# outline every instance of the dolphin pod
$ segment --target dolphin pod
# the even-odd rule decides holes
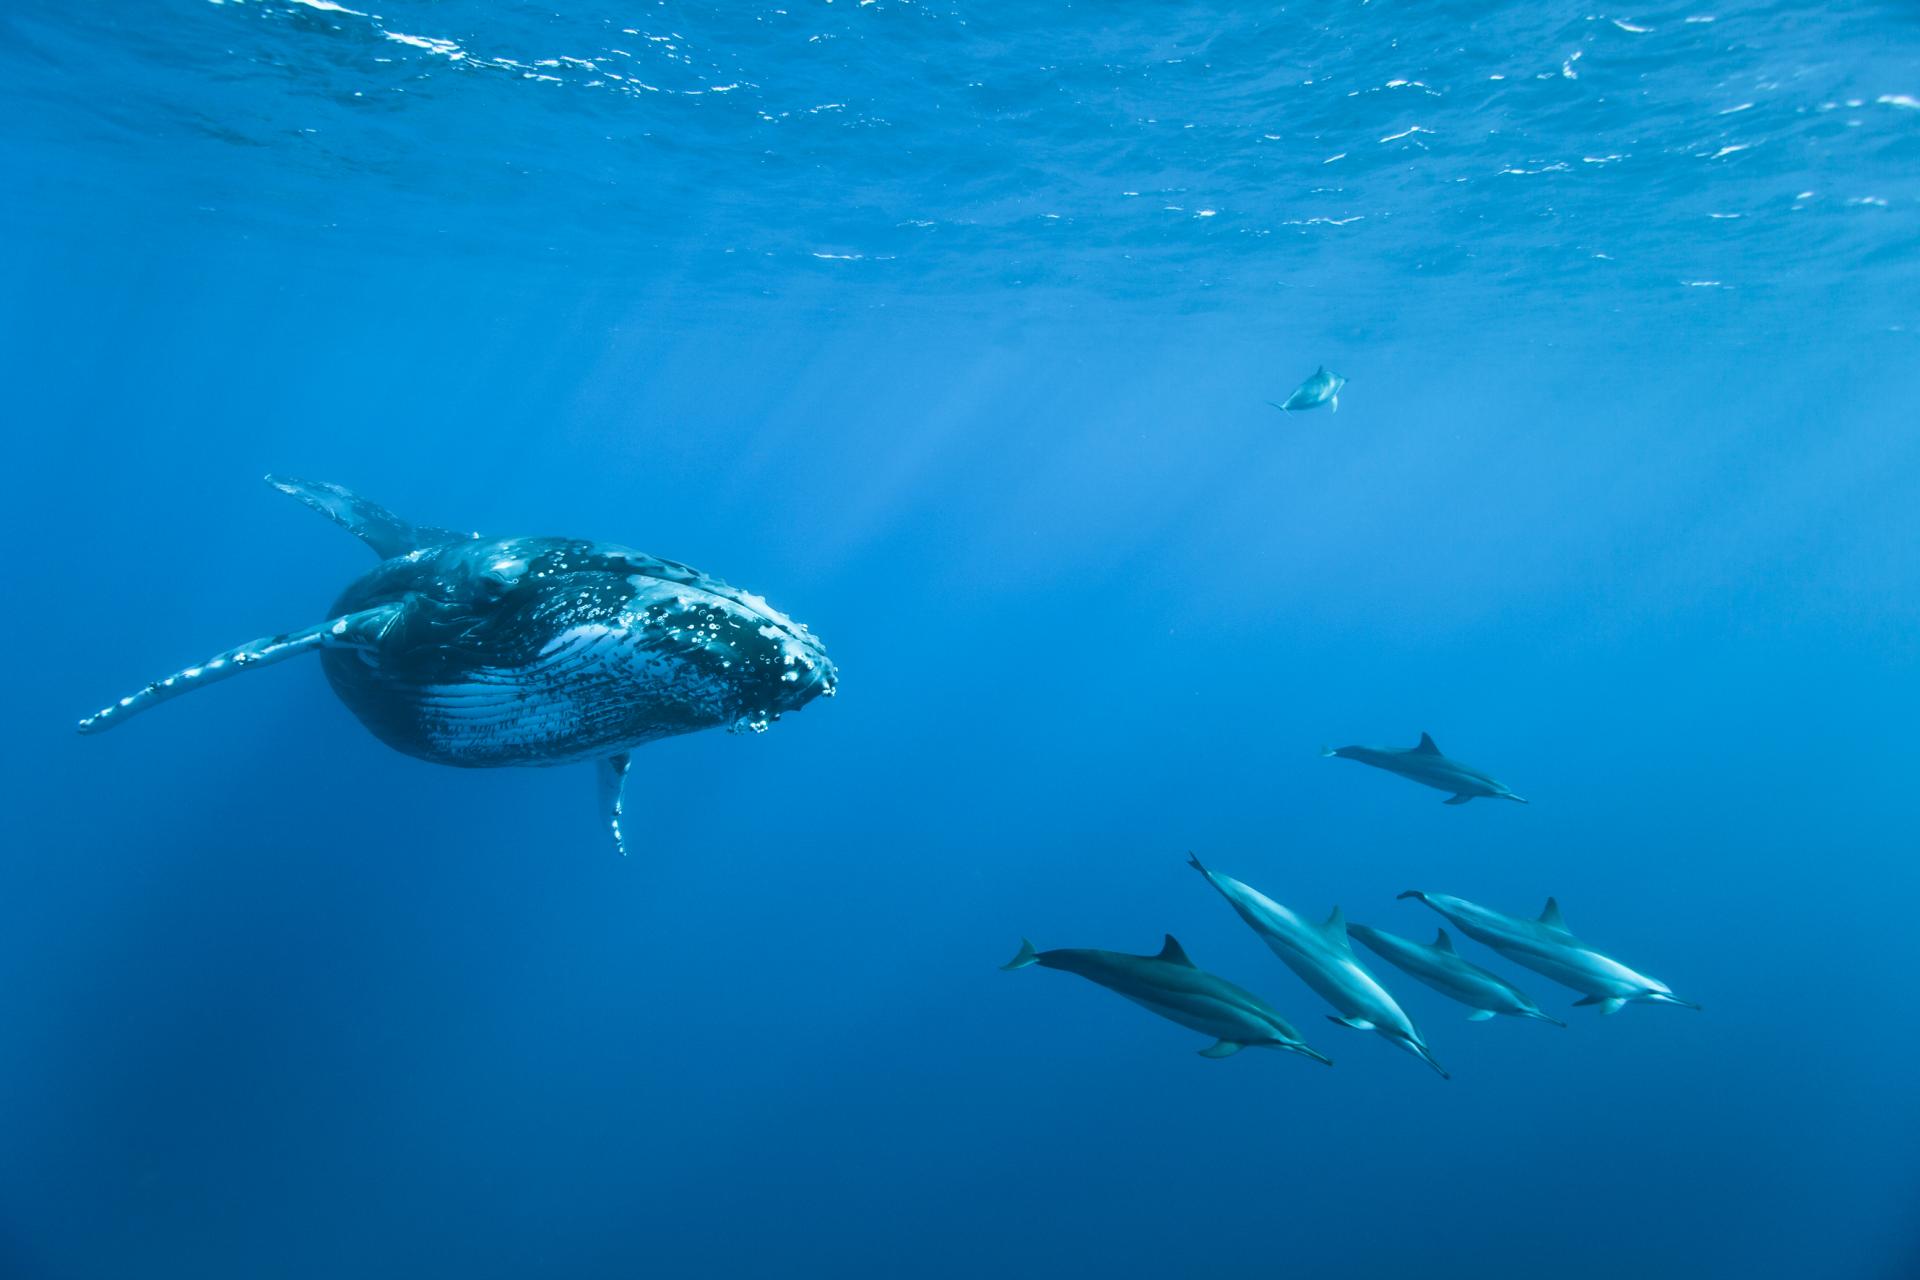
[[[413,524],[339,486],[267,477],[269,483],[354,533],[381,559],[376,567],[346,587],[323,622],[236,647],[147,685],[80,722],[81,733],[96,733],[193,689],[308,652],[318,653],[335,694],[374,735],[401,752],[437,763],[467,767],[598,763],[603,821],[622,854],[628,845],[625,788],[634,748],[662,738],[720,725],[753,732],[835,689],[838,673],[816,637],[765,601],[699,571],[617,545],[549,537],[496,538]]]
[[[1077,974],[1176,1023],[1215,1038],[1215,1043],[1199,1052],[1207,1058],[1224,1058],[1248,1047],[1269,1047],[1297,1053],[1331,1066],[1331,1060],[1308,1045],[1285,1019],[1254,995],[1226,980],[1197,968],[1173,935],[1167,935],[1161,952],[1146,956],[1091,949],[1060,949],[1038,952],[1024,938],[1019,953],[1001,968],[1011,970],[1035,965]]]
[[[1462,932],[1514,962],[1584,994],[1576,1006],[1598,1005],[1604,1014],[1612,1014],[1630,1002],[1671,1004],[1698,1010],[1701,1006],[1677,997],[1665,983],[1642,974],[1579,941],[1566,927],[1557,901],[1550,897],[1537,920],[1509,915],[1454,896],[1409,890],[1398,897],[1418,899],[1456,925]]]
[[[1460,955],[1443,927],[1432,944],[1423,944],[1365,925],[1347,925],[1339,908],[1318,925],[1236,879],[1214,871],[1189,854],[1189,863],[1298,977],[1337,1011],[1329,1020],[1357,1030],[1372,1031],[1449,1078],[1403,1007],[1357,958],[1349,940],[1354,937],[1397,968],[1471,1010],[1468,1021],[1487,1021],[1499,1014],[1567,1027],[1509,982]],[[1001,968],[1011,970],[1037,965],[1076,973],[1172,1021],[1216,1038],[1203,1057],[1227,1057],[1245,1047],[1273,1047],[1331,1062],[1303,1042],[1294,1027],[1259,998],[1224,979],[1198,969],[1170,934],[1161,951],[1152,957],[1081,948],[1038,952],[1024,938],[1019,953]],[[1553,898],[1537,921],[1513,917],[1449,895],[1407,891],[1398,897],[1421,899],[1466,934],[1509,959],[1583,993],[1578,1006],[1597,1005],[1609,1015],[1631,1001],[1701,1007],[1674,995],[1669,987],[1581,943],[1568,932]]]
[[[1410,748],[1371,747],[1354,745],[1337,748],[1322,748],[1322,756],[1351,760],[1390,772],[1427,786],[1452,793],[1444,804],[1459,805],[1480,797],[1504,799],[1524,804],[1528,801],[1482,771],[1445,756],[1429,734],[1422,733],[1419,743]]]

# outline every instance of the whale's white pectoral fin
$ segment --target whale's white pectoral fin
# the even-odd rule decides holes
[[[624,816],[625,801],[624,787],[631,768],[631,753],[623,752],[601,760],[599,764],[599,788],[601,811],[611,833],[617,850],[623,857],[629,853]]]
[[[1478,1009],[1467,1015],[1467,1020],[1471,1022],[1480,1022],[1492,1019],[1496,1015],[1492,1010]]]
[[[1244,1046],[1240,1043],[1222,1039],[1205,1049],[1198,1051],[1201,1056],[1212,1059],[1218,1059],[1233,1055],[1241,1050]]]
[[[267,483],[296,498],[362,539],[383,559],[396,558],[422,547],[440,546],[470,540],[479,535],[411,524],[384,507],[361,497],[338,485],[267,475]]]
[[[301,630],[254,640],[156,681],[79,722],[78,729],[83,734],[101,732],[142,711],[203,686],[225,680],[245,670],[270,665],[307,652],[325,648],[372,649],[400,615],[404,606],[396,602],[341,616]]]
[[[1328,1015],[1329,1021],[1360,1031],[1372,1031],[1376,1029],[1375,1024],[1369,1021],[1358,1018]]]

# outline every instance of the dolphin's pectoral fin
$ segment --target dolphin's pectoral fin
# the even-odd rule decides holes
[[[1338,412],[1339,398],[1336,392],[1330,399],[1330,407],[1333,414]]]
[[[265,480],[276,488],[296,498],[362,539],[383,559],[396,558],[417,549],[470,540],[479,535],[411,524],[378,504],[362,498],[341,486],[268,475]]]
[[[623,752],[599,761],[599,790],[601,810],[613,838],[616,849],[623,857],[629,853],[624,822],[624,786],[631,767],[631,753]]]
[[[1443,804],[1450,805],[1462,805],[1467,803],[1474,797],[1466,794],[1456,794],[1443,801]]]
[[[306,652],[326,648],[372,648],[401,614],[402,604],[386,604],[356,613],[347,614],[298,631],[251,641],[159,680],[80,721],[78,727],[83,734],[103,731],[137,713],[205,685],[225,680],[243,671],[277,663]]]
[[[1611,997],[1589,996],[1575,1002],[1575,1007],[1598,1005],[1603,1015],[1610,1015],[1615,1013],[1629,1001],[1623,997]]]
[[[1491,1019],[1496,1016],[1494,1010],[1478,1009],[1467,1015],[1467,1020],[1471,1022],[1482,1022]]]
[[[1375,1024],[1363,1019],[1332,1015],[1328,1015],[1329,1021],[1360,1031],[1372,1031],[1376,1029]]]
[[[1213,1045],[1199,1051],[1200,1056],[1212,1059],[1224,1058],[1240,1051],[1245,1045],[1225,1039],[1221,1039]]]

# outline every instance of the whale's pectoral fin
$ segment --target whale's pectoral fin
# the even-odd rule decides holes
[[[1473,797],[1466,794],[1456,794],[1443,801],[1443,804],[1450,805],[1462,805],[1468,803]]]
[[[383,559],[396,558],[422,547],[430,547],[471,540],[479,535],[425,526],[413,525],[378,504],[362,498],[341,486],[268,475],[265,480],[276,488],[296,498],[362,539]]]
[[[1212,1059],[1224,1058],[1240,1051],[1245,1045],[1225,1039],[1221,1039],[1211,1046],[1199,1051],[1200,1056]]]
[[[1628,1002],[1624,997],[1613,997],[1589,996],[1575,1002],[1576,1007],[1598,1005],[1603,1015],[1610,1015],[1615,1013]]]
[[[301,630],[249,642],[163,678],[80,721],[78,727],[81,734],[101,732],[142,711],[202,686],[224,680],[249,669],[274,664],[306,652],[327,648],[373,648],[401,615],[404,605],[395,603],[341,616]]]
[[[631,753],[621,752],[599,762],[599,788],[601,811],[613,838],[616,849],[623,857],[629,853],[624,818],[624,786],[631,768]]]
[[[1329,1021],[1360,1031],[1372,1031],[1376,1029],[1375,1024],[1369,1021],[1358,1018],[1328,1015]]]
[[[1467,1020],[1471,1022],[1480,1022],[1492,1019],[1495,1015],[1494,1010],[1478,1009],[1467,1015]]]

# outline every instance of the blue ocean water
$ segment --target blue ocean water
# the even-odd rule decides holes
[[[191,0],[91,6],[12,0],[0,9],[0,354],[14,482],[6,505],[7,841],[0,868],[0,1274],[10,1278],[1292,1275],[1902,1277],[1920,1274],[1913,779],[1920,722],[1920,21],[1900,3],[1665,3],[1623,12],[1513,4],[473,3],[469,0]],[[247,675],[96,738],[72,725],[107,700],[240,641],[318,620],[367,551],[258,480],[268,470],[344,483],[423,523],[626,542],[757,590],[826,637],[842,690],[754,738],[706,732],[642,748],[633,780],[647,835],[628,859],[607,848],[589,769],[457,771],[404,758],[365,733],[307,660]],[[1290,906],[1430,938],[1417,887],[1530,915],[1555,894],[1572,929],[1705,1008],[1570,1009],[1571,993],[1463,944],[1573,1025],[1486,1022],[1378,963],[1453,1078],[1344,1027],[1185,866],[1189,849]],[[1152,952],[1171,931],[1198,962],[1271,1000],[1335,1066],[1264,1052],[1206,1061],[1201,1038],[1062,973],[997,971],[1021,943]],[[1423,730],[1533,801],[1442,806],[1439,793],[1317,754],[1321,744],[1414,742]],[[1338,414],[1267,408],[1322,363],[1348,376]]]

